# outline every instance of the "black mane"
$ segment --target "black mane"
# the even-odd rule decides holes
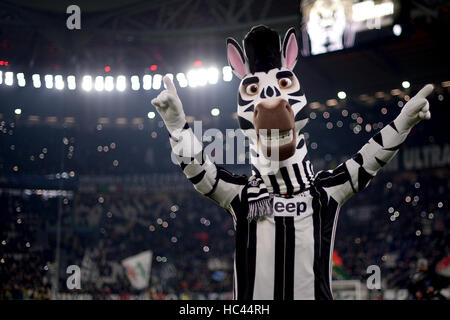
[[[250,71],[251,73],[260,72],[266,72],[272,69],[281,67],[281,60],[280,39],[277,32],[264,25],[260,25],[252,28],[248,34],[244,37],[244,48],[248,60]]]

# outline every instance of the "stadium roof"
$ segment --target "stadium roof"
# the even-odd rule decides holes
[[[144,73],[150,65],[156,64],[162,72],[186,71],[194,60],[203,60],[221,67],[226,64],[225,51],[225,38],[232,35],[240,40],[252,25],[265,24],[283,32],[293,25],[299,29],[301,18],[299,2],[290,0],[248,0],[244,2],[233,0],[126,0],[78,1],[82,14],[81,30],[67,30],[66,25],[68,0],[55,1],[47,0],[35,1],[15,0],[0,2],[0,59],[9,59],[11,68],[28,68],[38,72],[69,72],[74,73],[102,71],[105,65],[112,66],[114,71]],[[370,44],[323,55],[300,59],[297,70],[303,84],[317,95],[324,89],[337,91],[343,89],[364,93],[395,88],[405,79],[412,82],[447,81],[450,62],[445,53],[445,39],[449,18],[448,1],[402,1],[402,6],[409,13],[399,18],[410,27],[404,30],[404,36],[382,40],[376,39]]]

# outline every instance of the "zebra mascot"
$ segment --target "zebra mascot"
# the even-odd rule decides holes
[[[168,130],[170,143],[184,173],[193,184],[196,190],[215,201],[231,214],[236,232],[235,244],[233,298],[238,300],[269,299],[285,300],[296,299],[333,299],[331,287],[332,254],[337,221],[340,208],[352,195],[366,187],[378,171],[393,158],[413,126],[423,119],[430,119],[429,102],[425,99],[434,89],[430,83],[408,101],[397,118],[371,138],[354,156],[334,169],[315,173],[307,155],[307,145],[302,131],[309,118],[306,98],[298,79],[293,72],[299,51],[295,29],[291,28],[286,32],[283,42],[275,31],[265,26],[257,26],[252,28],[243,41],[243,49],[232,37],[226,41],[228,61],[235,75],[241,80],[238,90],[238,122],[245,135],[249,138],[252,169],[252,177],[235,175],[215,164],[203,152],[202,145],[186,122],[182,105],[173,82],[166,75],[163,79],[166,89],[151,101],[161,116]]]

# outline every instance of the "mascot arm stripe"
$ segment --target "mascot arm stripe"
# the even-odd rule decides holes
[[[226,209],[228,209],[232,200],[239,194],[244,186],[247,182],[247,177],[234,174],[223,168],[214,164],[204,152],[203,145],[195,136],[189,126],[184,126],[179,133],[169,135],[169,140],[177,161],[183,172],[198,192],[210,198]]]
[[[329,195],[333,197],[338,203],[342,204],[355,193],[362,190],[367,187],[372,179],[379,171],[383,167],[396,155],[399,149],[404,142],[410,130],[398,131],[398,125],[395,124],[394,120],[391,124],[387,125],[372,138],[350,159],[333,170],[318,172],[315,177],[316,183],[326,189]]]

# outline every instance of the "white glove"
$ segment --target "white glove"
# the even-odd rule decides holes
[[[426,97],[432,93],[434,89],[433,84],[427,84],[413,97],[405,104],[396,120],[397,128],[402,131],[411,129],[415,125],[419,122],[424,119],[431,119],[431,114],[429,108],[429,103]]]
[[[161,116],[170,134],[177,129],[182,129],[186,122],[185,118],[185,114],[183,110],[182,104],[179,98],[174,84],[168,76],[164,76],[163,81],[165,85],[166,89],[161,92],[156,98],[152,99],[151,103],[154,105],[157,111]]]

